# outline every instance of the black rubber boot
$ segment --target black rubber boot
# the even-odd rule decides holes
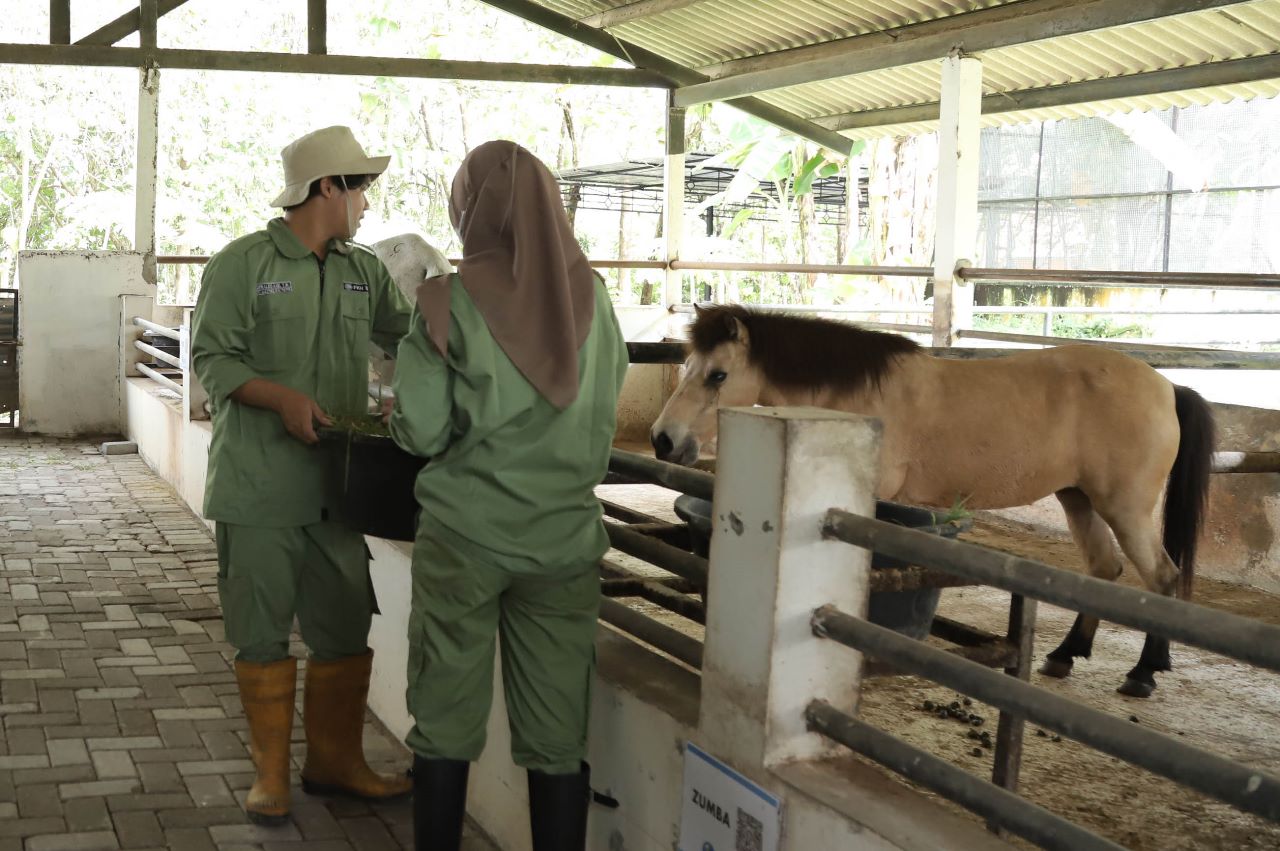
[[[528,771],[529,806],[533,851],[585,851],[586,843],[587,816],[591,793],[589,785],[590,769],[585,762],[578,774],[554,775],[532,770]]]
[[[469,762],[439,759],[426,759],[415,755],[413,767],[413,810],[415,845],[416,851],[459,851],[465,815]]]

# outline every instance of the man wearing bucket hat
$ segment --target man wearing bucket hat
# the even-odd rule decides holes
[[[329,416],[367,413],[368,346],[371,341],[392,354],[408,327],[410,307],[373,251],[350,242],[368,205],[364,190],[386,168],[389,157],[368,157],[347,127],[334,126],[305,135],[282,150],[285,188],[271,204],[285,210],[264,229],[234,241],[209,259],[193,321],[192,358],[195,372],[210,397],[213,418],[204,514],[216,523],[219,589],[228,640],[238,651],[235,668],[258,774],[245,803],[251,821],[281,824],[288,816],[290,742],[298,665],[287,649],[295,615],[311,656],[306,667],[303,715],[308,749],[301,779],[306,792],[380,800],[408,793],[409,778],[377,776],[368,766],[362,752],[362,730],[372,659],[367,640],[375,605],[363,537],[340,523],[338,495],[315,431],[315,423],[330,424]]]

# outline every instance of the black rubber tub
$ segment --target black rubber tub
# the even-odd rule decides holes
[[[927,588],[912,591],[872,592],[869,599],[868,621],[919,640],[928,635],[940,599],[941,589]],[[875,515],[879,519],[951,539],[970,527],[970,521],[940,523],[937,514],[931,510],[878,500]],[[708,557],[712,529],[711,502],[682,494],[675,502],[675,510],[678,516],[688,524],[695,553]],[[909,566],[905,562],[873,552],[871,569],[893,569]]]
[[[418,507],[414,494],[415,480],[427,460],[413,455],[399,448],[389,436],[367,434],[335,427],[323,427],[317,432],[321,442],[333,455],[333,469],[341,492],[343,520],[347,525],[370,536],[401,541],[413,541],[416,535]]]

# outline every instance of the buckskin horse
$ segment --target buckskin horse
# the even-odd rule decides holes
[[[1208,403],[1192,389],[1174,385],[1147,365],[1112,349],[1074,344],[972,361],[933,357],[908,338],[837,322],[729,305],[698,309],[682,379],[650,432],[658,458],[688,465],[715,441],[718,407],[813,406],[876,417],[884,423],[878,498],[925,506],[991,509],[1025,505],[1054,493],[1091,575],[1114,581],[1123,570],[1115,539],[1151,591],[1190,597],[1196,548],[1205,510],[1215,426]],[[1099,619],[1080,614],[1060,646],[1050,653],[1040,672],[1057,678],[1069,675],[1076,657],[1089,658]],[[1148,634],[1139,660],[1118,691],[1132,697],[1148,697],[1155,688],[1155,672],[1171,670],[1168,639]],[[1163,491],[1163,535],[1154,518]]]

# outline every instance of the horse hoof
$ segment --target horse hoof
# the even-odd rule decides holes
[[[1147,683],[1130,677],[1126,679],[1125,683],[1116,690],[1121,695],[1137,698],[1147,698],[1151,696],[1157,686],[1153,683]]]
[[[1048,658],[1039,670],[1040,673],[1047,676],[1060,679],[1068,677],[1071,673],[1073,668],[1073,663],[1070,661],[1061,661]]]

